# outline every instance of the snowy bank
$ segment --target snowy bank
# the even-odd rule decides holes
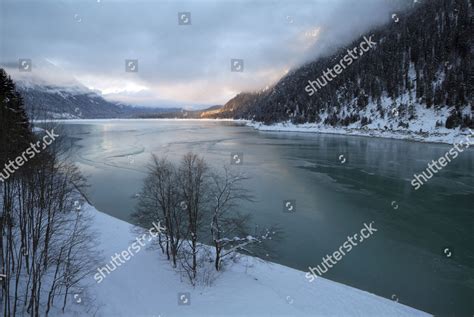
[[[259,122],[246,122],[246,125],[251,127],[257,130],[271,132],[289,132],[312,133],[320,133],[358,136],[375,137],[395,139],[424,142],[452,144],[466,138],[466,136],[471,134],[468,129],[462,131],[459,129],[447,129],[443,128],[428,130],[423,130],[423,132],[399,129],[395,130],[385,130],[372,127],[362,128],[364,129],[348,126],[350,127],[334,127],[321,124],[311,123],[299,124],[295,124],[288,122],[277,123],[270,125],[265,125]]]
[[[290,120],[269,125],[265,125],[259,122],[251,122],[245,121],[247,125],[262,131],[276,131],[322,133],[376,137],[407,140],[413,141],[454,144],[472,133],[467,129],[462,130],[458,128],[448,129],[445,124],[455,108],[446,106],[440,109],[434,107],[428,108],[423,104],[416,102],[416,96],[412,92],[403,94],[394,100],[385,95],[381,99],[379,104],[370,101],[365,109],[359,110],[355,105],[344,104],[340,108],[318,114],[320,118],[319,123],[292,124]],[[334,116],[340,120],[354,114],[359,118],[368,119],[364,123],[359,119],[345,127],[335,127],[322,123]],[[471,118],[474,111],[473,105],[465,105],[460,114]],[[288,112],[291,118],[295,118],[302,113],[297,110]],[[411,77],[416,75],[412,72]]]
[[[69,306],[71,316],[83,315],[87,306],[93,305],[97,307],[96,316],[153,316],[157,317],[184,316],[363,316],[430,316],[423,312],[384,298],[319,277],[315,282],[309,284],[304,272],[243,255],[226,267],[225,272],[219,273],[213,285],[208,287],[200,286],[193,288],[172,269],[168,261],[156,250],[143,249],[109,275],[98,285],[90,275],[88,294],[82,294],[84,300]],[[134,226],[100,212],[86,204],[83,209],[94,216],[94,228],[99,234],[99,246],[106,261],[110,261],[110,256],[127,248],[137,236],[131,231]],[[178,293],[190,293],[189,305],[178,305]],[[89,303],[86,297],[96,299]]]

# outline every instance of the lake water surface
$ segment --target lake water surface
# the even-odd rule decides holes
[[[474,247],[471,243],[474,231],[474,150],[465,151],[420,189],[416,191],[409,185],[414,173],[420,174],[431,160],[436,160],[450,149],[450,145],[421,143],[374,138],[316,134],[280,133],[260,132],[233,122],[218,121],[148,120],[119,120],[70,122],[65,124],[65,132],[73,141],[73,159],[88,178],[90,199],[97,209],[129,222],[136,202],[134,196],[140,190],[152,152],[177,162],[183,154],[191,151],[204,156],[210,165],[218,167],[229,164],[233,152],[243,153],[243,165],[231,167],[244,171],[252,179],[246,184],[255,196],[257,202],[243,206],[241,211],[253,214],[253,223],[261,225],[278,224],[285,232],[285,237],[278,248],[278,254],[269,260],[304,271],[321,263],[323,257],[336,251],[349,236],[359,232],[365,223],[375,222],[373,226],[378,230],[373,236],[356,247],[326,273],[325,277],[437,315],[470,316],[474,313]],[[295,213],[283,213],[284,200],[295,200]],[[445,257],[444,248],[450,248],[451,258]]]

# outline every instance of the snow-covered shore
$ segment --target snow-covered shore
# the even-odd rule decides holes
[[[407,92],[394,101],[386,95],[381,98],[380,107],[386,111],[382,114],[377,103],[371,102],[362,110],[356,111],[348,105],[343,106],[334,114],[339,118],[344,118],[349,114],[356,115],[362,118],[369,118],[362,128],[361,119],[344,127],[338,127],[322,124],[326,119],[330,118],[330,114],[326,112],[319,114],[321,123],[314,123],[294,124],[290,121],[277,123],[270,125],[265,125],[259,122],[242,121],[249,126],[262,131],[301,132],[335,134],[387,138],[423,142],[452,144],[466,138],[471,132],[467,129],[462,130],[458,128],[446,129],[445,124],[455,108],[444,107],[440,109],[428,108],[423,104],[411,101],[416,99],[412,92],[411,96]],[[467,105],[461,112],[461,116],[468,116],[472,118],[473,107]],[[297,113],[289,114],[295,117]]]
[[[164,257],[156,250],[143,249],[109,275],[98,285],[90,275],[88,294],[81,294],[83,300],[70,306],[69,316],[83,316],[87,307],[94,306],[95,316],[153,316],[157,317],[184,316],[363,316],[429,316],[428,314],[393,301],[338,283],[320,277],[314,283],[309,283],[304,272],[273,263],[242,255],[218,275],[213,285],[208,287],[200,286],[193,288],[174,271]],[[86,204],[82,209],[93,216],[94,228],[98,233],[99,249],[108,263],[111,255],[126,249],[137,236],[132,230],[132,225],[100,212]],[[190,293],[190,305],[178,305],[178,296],[179,292]],[[89,302],[89,298],[94,298],[93,302]]]
[[[289,122],[277,123],[270,125],[265,125],[259,122],[243,121],[248,126],[260,131],[275,132],[288,132],[311,133],[319,133],[357,136],[374,137],[424,142],[452,144],[464,139],[471,134],[468,130],[462,131],[458,129],[451,129],[439,128],[441,129],[424,130],[422,133],[411,130],[404,130],[400,129],[396,130],[384,130],[370,127],[363,129],[349,126],[344,128],[340,127],[333,127],[314,123],[294,124]]]

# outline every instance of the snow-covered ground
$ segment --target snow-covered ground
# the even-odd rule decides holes
[[[442,129],[420,132],[405,130],[385,130],[374,128],[363,129],[355,127],[334,127],[326,125],[313,123],[298,124],[294,124],[290,122],[278,123],[270,125],[265,125],[259,122],[246,122],[247,125],[261,131],[284,132],[322,133],[374,137],[398,139],[423,142],[442,143],[452,144],[461,140],[464,140],[467,136],[472,134],[468,130],[462,131],[459,129]]]
[[[443,126],[454,109],[446,107],[438,109],[434,107],[428,108],[423,104],[415,102],[414,92],[403,94],[394,100],[386,96],[381,98],[380,107],[385,110],[382,116],[376,103],[370,102],[364,110],[356,110],[355,99],[353,105],[343,105],[336,114],[340,119],[349,114],[356,114],[361,117],[369,118],[371,122],[362,127],[360,120],[345,127],[334,127],[320,123],[293,124],[289,121],[268,125],[257,122],[242,121],[257,130],[266,131],[305,132],[338,134],[377,137],[408,140],[425,142],[444,143],[452,144],[461,140],[473,133],[466,129],[448,129]],[[474,109],[473,105],[466,105],[461,112],[463,116],[473,117]],[[320,114],[321,123],[329,117],[329,112]],[[290,117],[294,117],[300,114],[298,110],[291,113]],[[399,124],[409,125],[404,126]]]
[[[198,286],[194,288],[174,271],[161,253],[147,248],[140,251],[110,274],[98,285],[91,275],[87,294],[75,295],[76,302],[69,306],[68,316],[134,316],[138,317],[203,316],[374,316],[430,316],[425,313],[390,300],[338,283],[322,278],[310,283],[305,277],[305,272],[246,256],[240,255],[217,276],[212,286]],[[102,267],[110,261],[110,256],[127,249],[138,235],[132,231],[133,226],[98,211],[89,205],[84,205],[83,211],[93,214],[94,228],[99,234],[99,246],[105,259]],[[178,305],[178,295],[181,292],[190,294],[189,305]],[[85,315],[87,306],[91,311]]]

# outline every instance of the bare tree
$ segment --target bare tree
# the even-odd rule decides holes
[[[282,239],[282,230],[276,226],[261,229],[256,225],[252,234],[249,228],[251,218],[251,214],[243,214],[237,210],[242,207],[242,204],[253,201],[253,197],[245,187],[245,183],[249,178],[243,174],[234,172],[225,166],[222,174],[214,173],[212,176],[211,199],[210,203],[212,211],[212,218],[210,230],[215,251],[215,269],[219,271],[221,268],[221,262],[223,258],[236,252],[242,252],[256,256],[267,257],[272,251],[270,242]]]
[[[73,207],[75,201],[79,200],[81,189],[84,185],[84,180],[76,167],[65,160],[68,148],[61,137],[47,147],[40,147],[26,160],[26,150],[33,144],[44,140],[32,132],[23,108],[21,97],[14,90],[14,85],[0,69],[0,127],[0,167],[21,157],[24,162],[1,181],[0,193],[0,273],[4,275],[0,297],[0,306],[5,316],[26,315],[35,316],[48,315],[57,296],[64,296],[64,304],[67,300],[67,293],[79,287],[83,278],[92,271],[95,256],[93,239],[84,215],[78,213]],[[44,129],[57,134],[60,128],[55,125],[43,124]]]
[[[177,182],[177,173],[176,169],[172,163],[165,159],[161,159],[153,155],[151,164],[149,167],[149,173],[145,181],[140,198],[137,210],[132,216],[136,223],[142,228],[146,230],[155,222],[163,220],[166,229],[165,238],[165,248],[168,260],[172,260],[174,268],[177,266],[177,261],[178,251],[187,230],[186,221],[186,216],[182,209],[183,204],[180,195]],[[160,234],[159,244],[162,248],[162,235]]]
[[[173,266],[185,273],[194,286],[198,280],[198,269],[205,275],[203,279],[210,283],[212,272],[221,270],[222,259],[228,255],[240,252],[261,256],[269,251],[268,242],[277,237],[279,231],[273,227],[260,230],[256,227],[252,235],[249,230],[250,214],[238,212],[243,203],[252,201],[252,197],[244,185],[248,179],[245,175],[231,171],[228,167],[224,167],[223,172],[212,171],[207,165],[202,157],[192,153],[187,153],[182,159],[178,167],[166,159],[153,156],[149,168],[149,172],[140,195],[137,211],[133,214],[133,218],[139,226],[139,231],[147,230],[153,222],[164,220],[166,230],[164,242],[160,236],[158,241],[164,253],[168,255],[168,260],[172,260]],[[209,247],[202,243],[212,242],[215,252]],[[207,263],[214,262],[214,269],[210,270]]]
[[[187,153],[183,158],[180,165],[178,182],[180,186],[183,208],[187,213],[188,221],[189,250],[191,253],[191,262],[185,261],[184,265],[185,269],[189,269],[191,281],[195,281],[197,273],[198,236],[200,231],[200,226],[206,211],[207,195],[209,187],[207,176],[208,171],[208,167],[203,158],[193,153]],[[188,258],[184,257],[185,260]]]
[[[222,251],[235,240],[227,237],[236,237],[244,234],[250,218],[249,214],[243,215],[235,209],[246,201],[251,201],[252,197],[244,187],[243,182],[249,179],[242,174],[232,173],[228,167],[224,167],[224,171],[223,175],[215,173],[212,176],[211,198],[210,203],[212,210],[212,218],[210,226],[211,235],[215,250],[215,269],[219,272],[222,256]]]

